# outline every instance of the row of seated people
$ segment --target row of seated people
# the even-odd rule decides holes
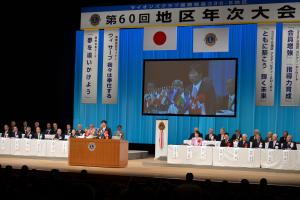
[[[101,121],[101,127],[97,130],[94,125],[90,124],[89,128],[83,129],[81,124],[77,124],[77,129],[72,129],[70,124],[66,124],[66,129],[64,133],[60,127],[59,129],[57,123],[53,123],[53,126],[51,126],[51,123],[47,123],[46,128],[43,132],[40,127],[38,122],[35,122],[34,127],[35,130],[33,131],[30,126],[27,126],[27,122],[23,124],[21,131],[18,128],[15,123],[11,123],[11,128],[6,124],[2,133],[0,137],[13,138],[18,138],[41,139],[45,139],[47,135],[54,135],[53,139],[64,140],[68,137],[94,137],[102,139],[112,139],[112,134],[111,129],[107,126],[107,122],[104,120]],[[122,129],[122,125],[118,125],[117,130],[114,135],[120,138],[120,139],[124,139],[125,135],[124,131]]]
[[[224,128],[220,128],[220,132],[218,135],[214,134],[214,129],[210,128],[208,134],[205,135],[204,140],[213,141],[220,141],[220,147],[230,147],[253,148],[259,148],[282,149],[286,149],[297,150],[297,145],[292,139],[292,135],[289,135],[287,131],[283,131],[283,136],[278,140],[277,134],[270,132],[268,132],[267,136],[264,141],[261,136],[260,131],[257,129],[254,130],[254,135],[248,139],[248,134],[241,134],[241,130],[236,130],[230,139],[229,135]],[[194,128],[194,132],[190,135],[189,140],[192,140],[192,145],[201,145],[203,138],[203,134],[199,132],[199,128]]]

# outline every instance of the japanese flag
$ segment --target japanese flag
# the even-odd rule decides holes
[[[177,48],[177,27],[164,27],[160,28],[156,27],[158,28],[144,28],[144,50],[176,50]]]
[[[229,50],[229,32],[228,28],[195,28],[193,31],[193,52],[228,52]]]

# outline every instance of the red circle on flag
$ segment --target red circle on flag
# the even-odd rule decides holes
[[[155,33],[153,37],[153,40],[156,45],[162,45],[166,42],[167,38],[166,34],[164,32],[160,31],[159,31]]]

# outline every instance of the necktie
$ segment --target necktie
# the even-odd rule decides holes
[[[197,94],[197,90],[196,86],[193,86],[192,94],[192,98],[193,96],[195,98]]]

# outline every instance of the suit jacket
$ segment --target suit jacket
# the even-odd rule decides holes
[[[73,130],[66,130],[65,133],[65,135],[71,135],[71,131]]]
[[[209,138],[209,134],[208,134],[205,136],[205,140],[212,140]],[[214,133],[213,136],[215,141],[217,138],[217,137]]]
[[[195,133],[191,133],[188,139],[190,140],[195,137]],[[201,133],[199,134],[201,138],[203,138],[203,134]]]
[[[40,134],[40,138],[39,138],[37,133],[34,133],[34,137],[32,138],[37,139],[45,139],[45,134],[41,132]]]
[[[243,141],[239,141],[238,146],[238,147],[243,148],[250,148],[250,143],[248,141],[244,142]]]
[[[84,130],[76,130],[76,136],[79,136],[84,134],[85,133]]]
[[[5,132],[4,130],[1,136],[1,137],[5,137]],[[10,131],[7,132],[9,138],[10,135]]]
[[[99,129],[99,138],[101,139],[105,139],[104,132],[107,131],[108,133],[108,139],[111,139],[112,137],[112,133],[110,128],[108,127],[106,127],[104,131],[101,129]]]
[[[278,141],[270,141],[268,144],[268,148],[271,149],[281,149],[281,143]],[[274,144],[275,142],[275,146]]]
[[[63,140],[65,140],[65,135],[62,133],[60,136],[60,138],[56,132],[54,139]]]
[[[204,95],[204,102],[206,115],[215,115],[216,113],[216,98],[215,89],[211,80],[207,78],[203,78],[202,81],[198,91],[197,96],[201,95],[200,94]],[[188,89],[190,92],[190,94],[192,94],[193,86],[194,85],[190,85]],[[190,107],[189,109],[189,113],[193,113]]]
[[[252,137],[251,135],[249,141],[252,142],[255,140],[254,134]]]
[[[241,133],[238,137],[236,134],[233,134],[231,138],[231,142],[234,142],[236,140],[240,141],[242,137]]]
[[[295,142],[291,142],[291,144],[289,144],[286,142],[284,142],[282,146],[282,149],[286,149],[297,150],[297,146]]]
[[[282,137],[284,136],[280,137],[280,143],[282,144],[286,142],[286,137]]]
[[[29,137],[31,133],[31,137],[32,138],[34,138],[34,132],[30,132],[30,133],[25,133],[25,138],[30,138],[30,137]]]
[[[261,148],[265,148],[265,142],[261,140],[259,141],[256,139],[254,139],[252,143],[252,148]],[[260,146],[261,144],[261,147]]]
[[[226,142],[224,138],[221,142],[220,146],[223,147],[232,147],[232,144],[229,139],[228,139]]]
[[[14,133],[16,132],[10,132],[9,135],[10,138],[14,137],[15,138],[22,138],[22,133],[18,131],[19,132]]]
[[[54,133],[55,132],[51,129],[46,129],[44,132],[44,134],[49,134],[53,135]]]
[[[223,140],[221,134],[218,134],[216,140],[218,141],[222,141]],[[224,133],[227,134],[229,133]],[[223,137],[224,137],[224,136],[223,135]]]

